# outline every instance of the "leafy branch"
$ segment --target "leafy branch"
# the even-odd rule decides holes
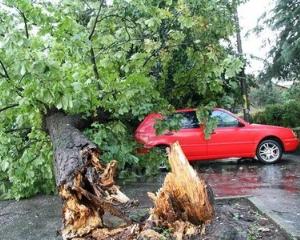
[[[21,128],[15,128],[7,130],[4,132],[6,133],[21,132],[27,131],[26,132],[28,133],[32,131],[32,128],[28,127],[25,127]],[[37,129],[40,130],[42,131],[42,129]]]
[[[23,19],[25,31],[26,38],[28,39],[29,37],[28,24],[28,20],[25,15],[23,11],[21,11],[18,7],[17,9]]]
[[[0,72],[0,76],[1,76],[8,79],[10,82],[11,80],[11,79],[8,73],[7,69],[4,64],[3,61],[2,62],[0,58],[0,64],[4,72],[4,74]],[[21,95],[21,93],[24,89],[22,87],[14,86],[14,84],[11,84],[16,88],[16,92],[20,97]],[[1,113],[1,108],[0,111]]]
[[[104,3],[104,0],[101,0],[100,3],[98,11],[90,33],[88,39],[91,41],[95,31],[98,20],[98,19],[100,15],[101,10]],[[91,61],[93,65],[93,69],[96,79],[100,79],[99,74],[96,62],[96,59],[93,47],[91,47],[90,51],[91,57]]]
[[[10,77],[6,68],[4,64],[1,60],[0,58],[0,64],[4,72],[4,74],[0,73],[1,76],[6,78],[10,80]]]
[[[7,106],[0,109],[0,112],[2,112],[11,108],[13,108],[19,105],[20,104],[11,104]]]
[[[89,35],[88,39],[91,40],[94,34],[96,27],[100,14],[102,8],[104,3],[104,0],[100,1],[100,3],[99,8],[97,14],[95,18],[95,20],[93,24],[92,29]]]

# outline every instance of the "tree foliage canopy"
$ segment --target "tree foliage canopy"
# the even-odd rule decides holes
[[[268,25],[271,26],[272,30],[279,33],[276,42],[270,52],[270,56],[272,57],[272,62],[271,66],[267,69],[267,73],[269,77],[273,77],[281,79],[290,80],[299,80],[300,76],[300,9],[300,2],[297,0],[277,0],[274,8],[271,12],[271,16],[267,20]]]
[[[115,0],[110,6],[104,1],[84,1],[74,0],[54,1],[6,0],[0,3],[0,161],[0,172],[2,197],[9,198],[27,197],[38,192],[52,192],[54,188],[51,166],[52,156],[51,143],[43,127],[43,118],[54,109],[61,110],[69,114],[77,114],[95,119],[104,113],[108,116],[107,121],[93,124],[86,132],[101,148],[103,160],[118,159],[122,170],[129,165],[134,169],[146,164],[142,157],[134,156],[136,145],[132,139],[131,134],[136,122],[152,111],[168,111],[176,107],[191,107],[204,106],[214,101],[218,102],[223,97],[226,80],[234,77],[242,65],[239,59],[228,53],[229,36],[234,32],[234,25],[232,21],[232,2],[221,0],[130,0]]]

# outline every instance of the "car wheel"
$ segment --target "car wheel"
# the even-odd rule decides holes
[[[256,155],[258,159],[259,160],[264,163],[274,163],[281,159],[283,151],[281,144],[278,141],[270,139],[268,139],[263,141],[258,145]]]

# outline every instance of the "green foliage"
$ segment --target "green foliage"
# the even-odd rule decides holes
[[[283,104],[276,104],[267,106],[264,112],[260,112],[254,115],[253,118],[253,122],[258,123],[273,125],[276,125],[288,127],[299,127],[300,111],[300,106],[298,101],[294,100],[293,100]]]
[[[206,106],[199,106],[196,112],[197,118],[198,118],[200,123],[203,124],[204,128],[204,134],[206,139],[209,139],[211,134],[217,126],[218,122],[217,119],[213,118],[210,117],[212,110],[215,106],[215,104],[213,101],[212,103]]]
[[[292,88],[288,89],[284,95],[285,99],[288,100],[294,99],[295,100],[299,102],[300,102],[300,83],[298,82],[299,83],[295,83],[290,87]]]
[[[204,134],[206,139],[209,139],[211,134],[213,131],[217,126],[217,119],[213,118],[210,117],[212,110],[215,106],[214,102],[209,103],[211,104],[205,105],[200,105],[196,110],[196,115],[198,122],[204,126]],[[181,122],[183,117],[181,113],[174,113],[170,114],[169,112],[170,115],[162,119],[157,119],[155,124],[154,126],[156,130],[156,134],[161,134],[166,131],[178,131],[181,127]]]
[[[293,80],[299,80],[300,76],[300,40],[299,36],[300,32],[300,23],[299,19],[300,11],[300,2],[297,0],[277,0],[273,9],[272,9],[270,17],[265,21],[274,31],[279,32],[276,42],[270,52],[270,56],[272,57],[272,63],[267,69],[266,75],[270,77],[270,78],[275,77],[280,79]]]
[[[102,1],[53,1],[5,0],[0,2],[0,140],[1,192],[8,198],[28,197],[38,192],[53,192],[53,178],[50,165],[52,153],[50,142],[43,129],[43,117],[50,109],[58,109],[70,114],[80,114],[84,116],[97,115],[97,109],[101,109],[109,114],[109,123],[95,124],[87,132],[92,139],[99,144],[103,152],[102,156],[105,161],[115,158],[119,161],[122,175],[127,175],[125,169],[133,169],[136,173],[154,163],[154,154],[149,154],[150,161],[135,154],[135,144],[131,136],[134,126],[148,113],[162,110],[166,111],[172,108],[205,106],[213,101],[219,102],[224,96],[224,83],[240,71],[241,63],[228,50],[222,42],[227,42],[234,29],[232,18],[232,2],[217,0],[212,1],[182,0],[175,1],[157,0],[115,0],[111,6]],[[152,169],[145,172],[151,173]]]
[[[21,134],[26,134],[27,136],[25,141],[20,134],[20,133],[12,132],[7,136],[0,132],[1,143],[0,154],[1,158],[0,173],[0,198],[5,199],[27,197],[31,196],[39,192],[43,192],[48,194],[55,192],[55,187],[52,170],[52,151],[50,143],[49,145],[49,140],[45,133],[38,131],[32,131],[27,134],[25,128]]]
[[[152,176],[158,173],[159,167],[161,163],[165,162],[166,158],[164,154],[158,149],[151,150],[148,154],[142,155],[137,155],[136,152],[140,145],[134,141],[131,129],[119,121],[104,124],[94,123],[91,128],[86,130],[85,133],[91,140],[98,145],[101,151],[100,156],[103,161],[107,163],[113,159],[118,160],[119,176],[121,178],[134,178],[144,176]]]
[[[258,88],[254,89],[250,92],[250,95],[251,103],[255,105],[255,106],[259,106],[259,107],[268,105],[273,104],[278,104],[284,101],[285,98],[284,93],[283,91],[277,88],[270,83],[266,83],[268,84],[260,84]]]
[[[157,119],[155,124],[154,126],[157,135],[163,134],[166,131],[177,131],[181,128],[181,124],[182,116],[181,114],[171,113],[170,112],[168,116],[162,119]]]

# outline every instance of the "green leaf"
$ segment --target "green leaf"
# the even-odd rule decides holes
[[[20,74],[23,75],[27,72],[26,71],[25,65],[22,65],[21,67]]]

